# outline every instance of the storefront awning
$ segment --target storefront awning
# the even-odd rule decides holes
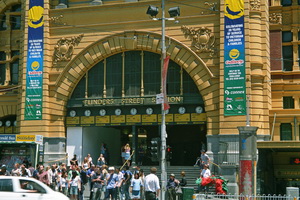
[[[257,142],[257,148],[260,149],[300,149],[300,141],[261,141]]]
[[[43,136],[39,135],[6,135],[1,135],[0,133],[0,144],[16,144],[20,143],[31,144],[43,144]]]

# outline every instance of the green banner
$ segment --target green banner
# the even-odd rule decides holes
[[[43,17],[44,9],[44,0],[30,0],[29,2],[28,21],[27,19],[28,29],[28,42],[27,40],[28,48],[28,53],[26,71],[26,80],[25,113],[25,120],[42,120],[42,113],[43,91],[43,48],[44,26],[44,21]]]

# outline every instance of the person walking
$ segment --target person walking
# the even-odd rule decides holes
[[[50,184],[50,188],[54,190],[55,191],[56,191],[57,181],[58,173],[56,167],[56,165],[54,164],[52,165],[51,166],[51,167],[48,171]]]
[[[11,175],[9,171],[7,170],[6,165],[2,165],[1,169],[0,172],[1,170],[1,175],[8,176],[10,176]]]
[[[140,169],[139,172],[139,176],[143,184],[144,184],[145,180],[144,170],[142,169]],[[141,191],[141,199],[144,200],[145,198],[145,194],[144,190],[145,191],[143,186],[143,189]]]
[[[25,177],[31,177],[32,176],[30,170],[26,168],[25,164],[22,164],[20,170],[20,176]]]
[[[14,176],[20,176],[20,164],[19,163],[15,163],[14,166],[14,167],[11,171],[11,175]]]
[[[79,173],[80,173],[81,185],[81,191],[79,193],[79,200],[84,200],[84,194],[85,188],[88,182],[87,171],[88,170],[86,170],[81,167],[78,168],[80,168]]]
[[[181,180],[179,182],[179,186],[181,187],[185,187],[187,185],[187,181],[185,177],[185,171],[181,171],[180,176],[181,174]],[[183,198],[182,192],[180,195],[180,193],[178,194],[177,192],[178,198],[178,200],[182,200]]]
[[[81,190],[81,181],[80,177],[76,171],[72,171],[72,176],[69,184],[70,192],[70,200],[77,200],[78,198],[78,192],[82,191]]]
[[[129,188],[131,184],[132,174],[130,170],[129,171],[129,166],[125,166],[124,178],[123,185],[123,191],[125,195],[125,200],[129,200],[130,199]]]
[[[134,177],[131,182],[131,186],[130,191],[132,195],[132,199],[134,200],[138,200],[141,199],[141,191],[143,187],[143,185],[142,181],[139,176],[139,173],[136,173],[135,172]]]
[[[208,165],[206,164],[205,163],[204,168],[201,172],[201,178],[209,178],[211,176],[211,172]],[[200,190],[198,191],[202,192],[202,191],[206,192],[208,191],[208,187],[207,185],[205,186],[200,185]]]
[[[94,190],[93,200],[99,200],[104,198],[102,197],[101,199],[101,190],[103,186],[104,182],[104,177],[101,171],[100,167],[96,167],[95,169],[95,173],[93,175],[91,179],[92,179],[93,185],[93,192]]]
[[[118,179],[118,175],[113,172],[115,172],[115,168],[113,167],[109,167],[108,170],[109,172],[106,177],[107,184],[106,189],[105,199],[107,199],[107,200],[111,198],[111,200],[116,200],[116,187],[119,181]]]
[[[150,174],[145,177],[144,188],[145,186],[145,196],[146,200],[155,200],[159,197],[160,191],[159,179],[158,178],[156,175],[157,169],[154,167],[153,166],[150,170]]]
[[[95,165],[91,165],[91,168],[87,170],[87,176],[89,185],[90,193],[90,199],[92,199],[93,195],[93,183],[91,179],[92,175],[93,176],[95,168]]]
[[[207,155],[205,150],[201,150],[201,157],[200,155],[201,165],[200,166],[202,170],[204,167],[204,165],[208,165],[209,166],[210,159],[208,155]]]
[[[168,199],[171,200],[176,200],[176,196],[175,189],[179,184],[179,182],[176,178],[175,180],[175,174],[171,173],[173,174],[170,174],[170,177],[167,183]]]
[[[50,184],[49,176],[48,172],[44,170],[44,166],[42,165],[40,165],[39,168],[39,172],[37,174],[37,179],[45,184],[49,186]]]
[[[122,200],[123,198],[124,192],[123,194],[122,187],[124,179],[124,176],[119,167],[118,169],[117,167],[116,172],[116,173],[118,176],[119,181],[117,185],[117,198],[118,200]]]
[[[64,194],[67,195],[68,191],[68,186],[67,175],[67,171],[64,169],[63,169],[59,179],[59,191]]]

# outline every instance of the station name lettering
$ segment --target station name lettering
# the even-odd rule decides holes
[[[113,99],[115,98],[107,99],[89,99],[83,100],[83,105],[86,106],[93,106],[112,105],[129,105],[133,104],[135,105],[152,104],[156,104],[156,97],[152,97],[148,98],[146,97],[142,97],[144,98],[129,98]],[[183,97],[168,97],[168,102],[171,103],[179,103],[183,102]]]

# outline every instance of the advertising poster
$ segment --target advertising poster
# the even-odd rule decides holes
[[[224,34],[225,38],[224,43],[224,116],[237,115],[246,115],[246,105],[245,62],[245,55],[244,14],[244,0],[225,0],[225,23]]]
[[[26,79],[25,112],[25,120],[42,120],[42,113],[43,91],[43,46],[44,24],[44,20],[43,16],[44,12],[44,0],[29,0],[28,20],[26,22],[28,25],[28,42],[27,40],[28,47],[28,51],[26,69]]]

